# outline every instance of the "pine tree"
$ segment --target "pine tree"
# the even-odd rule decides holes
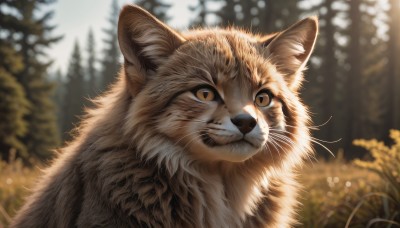
[[[79,116],[83,115],[83,107],[85,99],[85,90],[84,69],[82,65],[82,58],[79,44],[76,40],[74,47],[71,57],[68,70],[67,77],[67,82],[65,87],[64,110],[64,117],[63,130],[65,139],[70,139],[70,131],[77,125],[79,121]]]
[[[232,25],[239,25],[237,18],[237,16],[238,12],[235,12],[235,0],[223,0],[224,4],[221,9],[215,14],[219,17],[220,23],[223,27],[226,27]],[[236,11],[240,11],[240,5],[237,4]],[[240,14],[239,15],[239,19],[244,16]],[[221,2],[221,0],[220,0],[216,0],[214,1]]]
[[[221,25],[226,26],[233,25],[245,28],[250,29],[254,32],[267,33],[278,31],[290,25],[299,19],[300,11],[297,5],[297,1],[287,0],[275,1],[277,0],[224,0],[224,6],[216,13],[221,21]],[[222,0],[214,0],[218,2]]]
[[[383,128],[385,120],[390,112],[386,104],[387,94],[380,92],[387,89],[385,83],[387,72],[383,66],[385,44],[383,40],[377,37],[378,26],[373,23],[379,16],[379,3],[372,1],[367,1],[355,0],[346,2],[348,9],[345,13],[348,19],[349,25],[341,31],[342,36],[348,40],[346,47],[341,50],[345,52],[345,57],[349,70],[344,72],[345,77],[343,81],[344,96],[342,99],[344,118],[344,124],[345,128],[343,132],[344,138],[343,144],[344,150],[352,153],[347,153],[348,158],[360,157],[364,155],[364,151],[359,150],[351,145],[354,139],[374,137],[380,139],[385,138],[386,130]]]
[[[306,73],[301,95],[305,102],[310,107],[310,111],[315,115],[312,116],[313,122],[317,125],[323,124],[318,131],[313,131],[314,137],[327,140],[334,140],[339,138],[336,128],[340,129],[340,119],[338,111],[341,110],[336,108],[337,98],[336,94],[338,69],[337,56],[334,54],[338,47],[334,34],[337,28],[333,23],[333,19],[337,16],[337,10],[332,7],[334,0],[325,0],[320,2],[300,1],[296,1],[297,7],[292,0],[290,7],[289,5],[287,9],[280,10],[280,15],[276,13],[269,15],[267,12],[265,16],[274,21],[274,18],[280,18],[279,20],[285,19],[284,15],[288,13],[297,15],[304,14],[303,18],[307,15],[318,15],[319,19],[319,33],[315,48],[308,64],[308,69]],[[317,152],[326,157],[331,156],[319,147],[316,147]],[[329,145],[334,152],[339,148],[335,148],[335,146],[339,147],[339,143]],[[278,7],[284,2],[279,2],[275,1],[274,7]]]
[[[357,138],[380,137],[382,130],[379,126],[384,118],[384,95],[377,92],[382,90],[383,71],[381,67],[382,63],[382,42],[377,39],[377,29],[373,22],[378,13],[368,13],[376,11],[376,2],[357,0],[353,1],[331,0],[324,0],[314,5],[309,11],[318,11],[320,23],[320,34],[315,51],[311,60],[310,69],[307,75],[307,82],[304,91],[306,98],[306,103],[312,104],[311,110],[315,115],[314,120],[318,123],[324,123],[332,116],[329,122],[321,127],[320,131],[316,132],[316,137],[329,140],[344,139],[330,146],[334,150],[344,148],[346,152],[353,152],[345,154],[347,158],[361,156],[361,152],[352,147],[352,141]],[[334,20],[343,22],[340,24],[334,24]],[[368,52],[361,51],[368,50]]]
[[[169,9],[171,6],[171,4],[166,3],[160,0],[136,0],[135,3],[148,11],[160,20],[166,22],[171,18],[167,15],[168,8]]]
[[[359,93],[361,86],[361,81],[360,79],[362,75],[361,72],[362,67],[361,62],[361,52],[362,48],[360,44],[361,30],[361,21],[360,0],[352,0],[349,4],[350,8],[349,13],[350,24],[349,28],[348,33],[350,39],[348,47],[348,57],[351,62],[349,73],[347,76],[346,89],[346,95],[347,101],[345,109],[346,109],[348,114],[346,124],[347,127],[345,139],[345,151],[350,151],[353,139],[358,138],[363,138],[361,134],[361,126],[359,118],[360,118],[359,112],[362,111],[361,106],[360,100]]]
[[[209,13],[207,9],[207,4],[206,6],[207,1],[205,0],[198,0],[198,5],[193,6],[189,6],[189,10],[193,13],[197,14],[194,19],[190,24],[191,27],[197,27],[206,25],[206,18]]]
[[[106,89],[110,84],[114,82],[120,67],[120,50],[119,50],[117,33],[119,9],[118,2],[115,0],[113,0],[111,9],[111,13],[108,19],[109,24],[109,28],[104,30],[107,37],[103,40],[105,44],[105,48],[103,51],[103,59],[101,60],[102,68],[101,74],[102,82],[102,90]]]
[[[387,47],[386,41],[379,37],[378,36],[378,30],[381,25],[377,25],[373,22],[378,18],[385,13],[379,1],[362,1],[362,35],[360,41],[363,50],[368,50],[368,53],[363,53],[363,57],[361,62],[362,66],[362,70],[361,87],[363,92],[360,98],[363,115],[360,116],[360,120],[362,128],[362,137],[367,138],[388,139],[388,133],[390,129],[385,129],[385,124],[387,117],[391,113],[387,93],[385,88],[389,88],[387,85],[388,80],[384,75],[388,74],[385,66],[386,60],[385,51]]]
[[[18,18],[7,10],[10,6],[6,3],[0,2],[0,29],[2,32],[0,35],[0,113],[0,159],[8,159],[11,151],[15,149],[19,157],[28,158],[26,147],[20,139],[26,134],[27,127],[27,123],[24,118],[28,111],[29,102],[26,100],[24,91],[21,85],[16,80],[16,74],[20,72],[23,68],[22,56],[14,50],[11,37],[14,31],[13,27],[19,24]]]
[[[26,146],[22,143],[21,139],[26,133],[27,125],[23,118],[28,113],[28,103],[24,95],[23,89],[15,79],[15,78],[6,72],[4,68],[0,67],[0,98],[1,96],[0,105],[0,158],[4,159],[8,159],[11,150],[16,150],[18,156],[27,159],[28,157]]]
[[[340,138],[340,133],[338,132],[341,128],[340,124],[341,120],[341,114],[337,108],[338,99],[337,95],[338,75],[338,60],[335,51],[339,48],[338,43],[335,39],[335,33],[337,32],[337,28],[334,24],[334,20],[337,16],[338,10],[333,8],[334,0],[326,0],[315,5],[307,10],[313,14],[317,11],[319,15],[320,27],[320,32],[315,50],[312,57],[312,60],[318,59],[318,64],[310,64],[310,70],[307,74],[304,92],[307,99],[312,105],[312,111],[316,114],[314,119],[316,123],[323,123],[329,120],[316,134],[316,137],[331,140]],[[334,144],[332,148],[338,149]],[[324,155],[329,156],[325,152]]]
[[[28,113],[29,103],[26,99],[23,88],[16,80],[14,74],[18,72],[23,68],[22,59],[11,47],[11,44],[4,37],[0,37],[0,115],[0,159],[8,159],[11,150],[15,150],[18,156],[27,159],[28,155],[26,147],[20,139],[25,136],[27,129],[27,124],[23,117]],[[0,6],[0,18],[4,16]],[[3,29],[4,24],[0,24],[0,28]]]
[[[28,130],[22,141],[26,146],[29,154],[39,159],[47,159],[51,154],[50,149],[57,145],[59,141],[57,130],[56,120],[54,111],[55,107],[51,99],[53,90],[53,85],[47,81],[47,68],[51,65],[51,61],[46,61],[45,49],[62,38],[60,37],[52,37],[50,34],[55,27],[48,24],[53,15],[52,10],[41,14],[41,8],[55,1],[49,0],[36,1],[24,0],[18,1],[9,1],[3,2],[10,9],[9,13],[19,19],[9,30],[14,34],[10,37],[15,49],[17,47],[22,58],[24,67],[21,71],[16,74],[16,78],[23,87],[27,98],[31,105],[28,113],[24,118],[28,125]]]
[[[88,97],[92,98],[96,96],[98,91],[98,75],[96,67],[97,58],[96,57],[96,48],[94,36],[93,31],[94,30],[90,29],[88,34],[87,43],[87,50],[86,48],[87,54],[87,63],[86,70],[88,78],[87,82],[88,81],[86,90],[88,94]]]
[[[56,108],[57,124],[60,136],[63,137],[64,133],[63,132],[63,126],[65,115],[64,110],[63,110],[65,106],[64,104],[65,92],[65,88],[64,77],[61,71],[61,69],[58,69],[55,73],[55,75],[53,79],[53,83],[54,83],[56,87],[55,92],[53,98],[55,105],[56,103]]]

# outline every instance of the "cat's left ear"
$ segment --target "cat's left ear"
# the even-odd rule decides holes
[[[159,20],[145,10],[135,5],[127,5],[122,8],[119,18],[118,27],[118,39],[120,48],[124,58],[124,70],[133,94],[137,94],[146,82],[152,71],[156,71],[158,68],[185,40],[181,35]]]
[[[318,31],[318,22],[317,17],[308,17],[298,22],[282,32],[266,38],[267,39],[261,41],[262,45],[266,47],[266,56],[277,68],[278,72],[282,73],[289,87],[293,90],[297,90],[299,87],[303,78],[302,73],[313,49],[315,44]]]

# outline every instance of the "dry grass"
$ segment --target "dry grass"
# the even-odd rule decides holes
[[[328,162],[321,160],[315,164],[310,164],[302,169],[300,175],[300,181],[304,187],[301,196],[302,207],[298,217],[303,225],[298,227],[344,227],[350,213],[361,196],[370,192],[376,187],[374,183],[378,182],[378,175],[369,171],[358,167],[351,163],[345,162],[340,154],[337,158]]]
[[[23,166],[22,162],[18,160],[11,162],[10,164],[0,160],[0,228],[7,226],[10,220],[15,213],[22,204],[24,200],[29,191],[29,189],[33,184],[40,173],[39,169],[31,169]]]
[[[366,169],[361,168],[352,163],[345,162],[340,155],[331,161],[326,162],[322,160],[316,163],[308,165],[301,170],[300,175],[300,180],[304,187],[301,196],[302,207],[298,217],[303,225],[298,227],[345,227],[349,217],[364,196],[377,191],[378,187],[382,184],[379,177],[376,173]],[[38,168],[32,169],[24,167],[20,161],[15,161],[9,164],[0,160],[0,228],[7,226],[11,218],[22,204],[24,198],[28,193],[30,188],[34,183],[40,173]],[[376,208],[381,208],[381,199],[367,201],[373,206],[360,208],[349,227],[365,227],[365,218],[370,219],[376,218]],[[374,204],[375,201],[379,203]]]

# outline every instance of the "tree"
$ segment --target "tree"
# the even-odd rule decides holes
[[[28,156],[26,146],[22,143],[21,138],[26,134],[27,126],[26,122],[23,120],[28,111],[28,103],[24,95],[23,89],[15,79],[15,78],[6,72],[4,68],[0,67],[0,97],[2,98],[0,102],[0,117],[1,121],[0,124],[0,158],[7,159],[9,158],[9,154],[13,149],[16,150],[18,156],[26,159]]]
[[[359,93],[361,86],[361,68],[362,70],[361,59],[362,57],[361,52],[362,48],[360,44],[361,30],[361,23],[360,0],[354,0],[349,3],[350,8],[349,13],[349,18],[351,22],[348,32],[350,40],[348,47],[348,55],[351,62],[349,73],[347,76],[346,89],[346,95],[347,99],[346,108],[348,114],[346,124],[347,127],[345,139],[345,151],[349,151],[352,145],[353,139],[358,138],[362,138],[361,131],[360,118],[359,120],[360,115],[358,114],[362,109],[360,101]]]
[[[193,13],[197,14],[194,19],[195,20],[191,21],[190,26],[195,27],[203,26],[206,25],[206,18],[209,13],[207,9],[207,4],[206,6],[207,1],[205,0],[199,0],[198,3],[198,5],[193,6],[189,6],[189,10]]]
[[[338,63],[347,57],[338,51],[342,49],[341,42],[338,42],[338,35],[341,35],[338,26],[334,24],[334,20],[339,18],[342,13],[343,9],[334,8],[334,4],[338,2],[334,0],[326,0],[312,3],[305,1],[299,2],[299,9],[304,13],[311,15],[318,15],[319,19],[319,34],[315,48],[308,64],[308,70],[306,74],[302,96],[307,104],[310,106],[310,110],[313,115],[313,121],[316,125],[320,125],[319,130],[313,132],[315,138],[327,140],[335,140],[343,137],[343,124],[342,108],[338,108],[342,98],[341,95],[343,92],[340,85],[341,81],[339,77],[343,74],[345,62],[340,64]],[[334,151],[342,147],[341,142],[330,145],[330,148]],[[321,155],[327,157],[331,155],[321,150]]]
[[[167,14],[168,9],[171,7],[171,4],[168,4],[160,0],[136,0],[135,3],[148,11],[160,20],[165,22],[169,20],[170,18]]]
[[[285,28],[295,22],[299,17],[300,11],[297,5],[297,1],[285,0],[280,1],[270,0],[213,0],[219,2],[225,2],[220,11],[216,12],[216,14],[220,19],[222,26],[226,26],[233,25],[251,30],[255,32],[268,33],[275,32],[284,28]]]
[[[372,1],[360,1],[324,0],[311,7],[308,11],[318,11],[320,23],[320,34],[316,48],[311,59],[310,69],[307,75],[307,82],[304,91],[307,103],[312,105],[311,111],[316,114],[314,118],[317,123],[323,123],[330,119],[328,123],[320,127],[320,131],[315,132],[316,137],[328,140],[344,139],[330,146],[334,150],[344,147],[347,158],[362,156],[363,152],[352,146],[352,140],[359,138],[382,138],[385,131],[381,128],[388,110],[385,106],[386,95],[380,91],[385,91],[384,83],[385,79],[382,75],[386,74],[383,66],[385,61],[383,54],[384,47],[383,40],[378,37],[377,28],[373,21],[380,17],[379,3]]]
[[[28,125],[27,132],[21,141],[26,145],[29,154],[41,160],[46,159],[51,155],[50,149],[59,144],[55,114],[55,108],[51,98],[52,97],[53,85],[47,81],[47,69],[51,65],[51,61],[47,61],[45,50],[50,46],[61,39],[61,36],[55,37],[50,35],[55,26],[49,25],[49,21],[53,15],[52,10],[42,13],[40,8],[54,2],[50,0],[32,1],[28,0],[10,1],[1,2],[8,8],[9,16],[17,18],[15,24],[8,28],[11,35],[9,38],[13,46],[22,57],[23,66],[22,70],[15,74],[16,79],[22,86],[25,92],[26,97],[30,104],[30,110],[24,118]]]
[[[321,34],[320,39],[324,42],[321,48],[322,64],[321,69],[323,76],[321,85],[323,93],[321,93],[321,103],[322,109],[320,113],[320,119],[324,120],[328,120],[333,117],[321,130],[320,134],[322,138],[325,138],[331,140],[336,136],[334,133],[334,126],[339,127],[335,123],[340,121],[341,117],[340,114],[336,108],[337,101],[335,95],[337,91],[337,75],[338,67],[335,52],[338,48],[336,43],[335,36],[336,29],[333,23],[333,21],[336,15],[337,11],[333,9],[334,0],[325,0],[321,5],[327,10],[320,16],[320,20],[324,22],[324,25],[321,29]]]
[[[26,100],[23,88],[15,78],[15,74],[19,72],[23,69],[23,64],[21,55],[14,50],[10,37],[12,36],[12,28],[18,24],[18,18],[5,10],[9,6],[5,3],[0,3],[0,29],[2,32],[0,35],[0,115],[0,158],[8,160],[11,150],[16,150],[18,156],[26,158],[28,156],[26,148],[21,139],[26,133],[27,127],[27,123],[24,118],[28,111],[29,102]]]
[[[0,158],[5,159],[9,158],[11,150],[15,150],[18,157],[28,158],[27,150],[21,139],[24,137],[27,131],[27,123],[24,118],[28,112],[29,102],[26,100],[23,88],[16,80],[14,74],[20,71],[23,67],[21,56],[12,49],[10,42],[9,42],[1,36],[0,43],[0,122]],[[3,13],[0,8],[0,17],[3,17]],[[1,28],[6,24],[1,24],[0,26]]]
[[[363,50],[368,50],[368,53],[362,53],[363,57],[361,60],[362,67],[361,88],[359,91],[363,91],[360,100],[363,115],[360,115],[360,121],[362,128],[362,137],[367,138],[388,139],[388,133],[390,129],[385,129],[385,123],[391,112],[388,103],[387,88],[391,88],[387,85],[388,79],[384,75],[389,74],[385,66],[387,61],[386,57],[386,53],[387,46],[386,41],[378,36],[378,30],[381,25],[373,23],[385,14],[385,12],[380,1],[364,1],[361,6],[362,18],[362,24],[360,44],[361,44]]]
[[[400,65],[400,31],[399,27],[400,15],[400,2],[397,0],[390,0],[390,11],[388,12],[389,20],[389,26],[388,57],[388,75],[389,79],[388,82],[389,92],[388,96],[389,100],[389,105],[391,108],[386,125],[386,129],[388,130],[391,128],[400,129]]]
[[[235,2],[234,0],[223,0],[224,4],[220,10],[216,12],[216,14],[219,18],[220,22],[220,24],[224,27],[232,25],[238,25],[237,22],[237,12],[235,12]],[[221,2],[221,0],[220,0],[216,0],[214,1]],[[236,7],[239,10],[240,5]],[[244,15],[239,15],[239,18],[243,16]]]
[[[113,83],[119,70],[120,66],[120,50],[119,50],[117,33],[118,21],[119,9],[117,1],[113,0],[111,9],[111,13],[108,19],[109,25],[109,29],[104,29],[105,35],[106,33],[107,38],[103,39],[105,48],[103,51],[102,68],[101,74],[102,82],[102,90],[106,89],[111,83]]]
[[[65,88],[64,77],[60,69],[58,69],[55,73],[53,80],[53,82],[55,85],[55,92],[53,98],[55,105],[56,103],[56,108],[57,124],[59,132],[59,135],[63,137],[63,126],[65,115],[64,110],[63,110],[65,106],[64,104],[65,100]]]
[[[84,101],[85,91],[84,69],[82,65],[82,58],[79,44],[76,40],[74,47],[71,57],[68,70],[67,77],[66,89],[64,101],[64,119],[63,130],[65,139],[70,139],[69,133],[79,121],[79,117],[82,113]]]
[[[87,43],[87,63],[86,70],[88,78],[88,81],[86,90],[87,92],[89,97],[92,98],[96,96],[96,92],[98,92],[98,75],[96,67],[97,58],[96,57],[96,48],[94,36],[92,29],[90,29],[88,34]]]

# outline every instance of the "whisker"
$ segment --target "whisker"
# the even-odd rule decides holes
[[[271,146],[274,146],[274,149],[275,147],[277,154],[278,152],[278,155],[282,161],[282,159],[280,153],[280,151],[276,146],[279,146],[283,151],[283,148],[278,144],[277,144],[273,138],[273,137],[270,138],[272,139],[267,142],[269,142],[273,145]]]
[[[310,136],[309,140],[314,143],[320,146],[326,150],[328,152],[334,157],[335,157],[334,153],[331,150],[321,143],[321,142],[328,143],[334,143],[338,141],[339,140],[333,141],[331,142],[318,139]],[[283,133],[292,135],[296,137],[301,137],[301,136],[294,134],[290,132],[284,130],[276,129],[271,128],[270,131],[272,132],[276,131],[275,132],[279,134],[279,133]]]
[[[334,157],[335,157],[335,156],[331,150],[326,147],[326,146],[319,142],[312,139],[311,138],[311,142],[313,142],[317,144],[326,150]]]
[[[290,147],[292,149],[294,149],[294,145],[295,143],[290,138],[283,135],[271,133],[271,137],[275,137],[273,136],[277,137],[273,139],[278,140],[281,142],[284,143]]]
[[[321,142],[331,144],[337,143],[341,141],[342,139],[343,138],[336,139],[338,140],[331,141],[327,141],[316,138],[311,136],[311,139]]]
[[[273,156],[271,149],[269,147],[268,143],[267,143],[264,145],[265,149],[266,147],[270,155],[273,162],[274,166],[276,166]]]
[[[295,149],[295,142],[291,139],[288,137],[284,135],[273,133],[271,133],[271,137],[275,136],[274,140],[278,141],[285,144],[291,148],[291,149]],[[312,154],[306,153],[307,159],[313,164],[312,158],[313,159],[316,161],[317,161],[316,157]]]
[[[328,120],[323,123],[319,125],[316,125],[312,126],[314,125],[306,126],[306,127],[313,130],[319,130],[319,127],[325,126],[326,125],[331,121],[333,117],[331,115],[328,119]],[[292,128],[295,128],[299,126],[295,126],[286,124],[285,126]]]

